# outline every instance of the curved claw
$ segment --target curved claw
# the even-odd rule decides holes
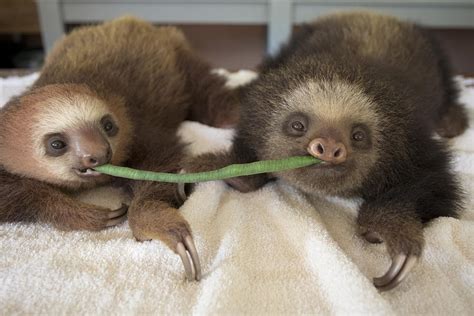
[[[382,237],[378,233],[371,231],[366,232],[363,236],[369,243],[374,243],[379,244],[377,243],[382,243],[383,241]]]
[[[122,216],[123,215],[128,211],[128,207],[126,204],[122,203],[121,207],[115,210],[109,212],[108,214],[108,218],[111,219]]]
[[[194,272],[191,266],[188,255],[187,254],[186,249],[182,242],[178,242],[176,250],[182,261],[184,267],[187,280],[190,281],[194,280]]]
[[[122,204],[122,205],[119,209],[109,212],[108,215],[109,220],[107,221],[106,226],[107,227],[115,226],[123,222],[127,219],[127,215],[128,207],[126,204]]]
[[[191,257],[191,259],[193,263],[195,274],[195,280],[199,281],[201,278],[201,269],[200,260],[193,240],[191,236],[187,235],[189,236],[185,236],[184,243]]]
[[[195,183],[181,183],[181,182],[176,184],[175,198],[177,199],[178,203],[182,205],[186,201],[188,197],[192,192],[194,188]],[[180,170],[179,174],[183,174],[187,171],[183,169],[181,170]]]
[[[186,277],[189,282],[194,280],[199,281],[201,278],[201,267],[199,257],[193,240],[191,236],[187,235],[184,239],[184,243],[180,241],[177,246],[176,250],[182,261],[185,271]]]
[[[404,280],[404,279],[417,263],[417,257],[413,255],[408,255],[400,253],[393,259],[390,267],[386,273],[382,277],[374,278],[373,280],[374,284],[379,290],[384,291],[390,290],[394,288]]]
[[[194,188],[194,184],[192,183],[177,183],[177,186],[175,192],[175,197],[179,204],[184,204],[188,198],[191,193],[193,192]]]
[[[110,227],[118,225],[124,222],[127,218],[124,214],[123,216],[113,219],[109,220],[106,225],[106,227]]]

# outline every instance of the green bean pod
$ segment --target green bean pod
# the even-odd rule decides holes
[[[206,172],[192,173],[184,173],[180,174],[145,171],[126,167],[116,166],[108,164],[93,168],[98,172],[112,176],[136,180],[155,181],[161,182],[182,183],[192,183],[227,179],[242,176],[247,176],[257,174],[283,171],[293,169],[305,167],[321,162],[320,160],[310,156],[296,156],[283,159],[259,161],[245,164],[233,164],[220,169]]]

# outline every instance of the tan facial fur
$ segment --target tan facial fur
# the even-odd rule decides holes
[[[0,154],[0,162],[11,172],[32,177],[51,183],[72,187],[76,187],[91,181],[77,176],[71,168],[77,164],[77,158],[74,154],[72,148],[59,157],[51,157],[46,154],[44,139],[45,135],[59,133],[69,134],[76,133],[85,128],[96,128],[100,130],[100,119],[106,115],[110,115],[119,127],[119,133],[113,137],[109,137],[102,131],[112,150],[112,163],[119,164],[127,157],[125,150],[128,146],[131,130],[130,122],[126,119],[125,110],[118,106],[114,106],[115,112],[111,111],[104,100],[96,95],[84,86],[74,85],[51,85],[36,90],[20,99],[20,104],[11,115],[7,114],[6,121],[7,129],[2,144],[2,154]],[[111,102],[122,102],[119,98]]]
[[[301,170],[296,170],[279,174],[280,177],[308,192],[319,190],[332,194],[338,194],[343,191],[353,190],[360,185],[378,158],[379,118],[372,100],[357,86],[340,81],[307,81],[283,97],[285,104],[284,113],[279,112],[272,115],[271,121],[275,122],[268,134],[269,138],[263,151],[265,159],[299,154],[304,155],[308,154],[305,150],[308,144],[315,138],[328,136],[327,134],[336,135],[339,141],[343,142],[347,149],[349,159],[342,165],[349,166],[348,171],[343,173],[322,173],[317,170],[306,169],[304,177]],[[281,131],[287,116],[296,112],[304,113],[309,119],[308,129],[305,135],[297,138],[287,137],[282,138]],[[351,129],[354,124],[364,124],[370,129],[372,146],[367,150],[358,150],[353,148],[351,144]],[[314,180],[310,181],[306,178],[314,174]],[[337,185],[325,185],[331,182],[337,182]]]
[[[284,98],[290,110],[297,111],[305,110],[309,112],[313,115],[329,123],[334,123],[341,120],[341,118],[349,117],[353,120],[359,120],[365,122],[375,122],[377,118],[372,101],[365,95],[361,89],[356,86],[340,81],[307,81],[298,88],[292,91]]]

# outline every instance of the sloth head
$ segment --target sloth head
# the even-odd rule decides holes
[[[249,123],[246,128],[252,131],[255,137],[250,136],[259,159],[275,159],[301,155],[310,155],[320,159],[323,163],[299,169],[278,173],[278,177],[307,193],[318,191],[335,195],[355,195],[381,160],[385,160],[384,153],[381,149],[392,145],[386,143],[385,131],[390,133],[392,126],[387,126],[372,97],[356,84],[332,78],[328,80],[306,79],[290,83],[280,84],[273,79],[269,84],[264,77],[261,85],[256,85],[247,93],[246,100],[252,104],[247,104]],[[393,141],[393,146],[397,147],[397,142]],[[398,138],[395,130],[394,139]]]
[[[102,98],[85,86],[68,84],[50,85],[35,89],[8,104],[0,115],[0,164],[10,172],[50,183],[73,188],[103,182],[108,178],[96,172],[92,169],[105,163],[120,164],[125,160],[131,136],[131,127],[125,111],[123,100],[117,97]]]

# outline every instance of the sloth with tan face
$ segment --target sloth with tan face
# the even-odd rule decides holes
[[[129,147],[132,139],[132,122],[128,119],[123,99],[107,100],[100,97],[85,85],[73,84],[53,84],[33,89],[12,101],[1,112],[2,127],[0,160],[4,169],[19,175],[27,175],[32,178],[69,189],[87,188],[110,180],[110,178],[93,170],[94,167],[107,163],[122,164],[128,156]],[[90,225],[102,225],[97,222]]]
[[[404,279],[414,266],[423,249],[423,226],[437,216],[457,216],[461,203],[459,186],[450,168],[450,157],[445,142],[434,138],[435,132],[444,137],[453,137],[463,132],[468,125],[464,108],[457,102],[457,92],[446,60],[436,43],[425,30],[415,25],[399,21],[395,18],[371,13],[357,12],[331,15],[301,27],[275,57],[268,58],[262,65],[260,77],[243,92],[241,117],[231,152],[219,154],[207,154],[187,162],[185,169],[189,171],[201,171],[229,164],[309,154],[320,159],[323,163],[304,168],[271,174],[237,178],[225,181],[231,186],[243,192],[256,190],[272,178],[277,178],[299,189],[307,195],[326,195],[363,198],[358,215],[358,225],[361,235],[370,242],[384,242],[392,262],[384,276],[374,279],[375,286],[382,290],[392,289]]]
[[[195,56],[181,32],[173,27],[157,28],[150,24],[131,18],[123,18],[97,26],[80,28],[59,41],[49,56],[39,78],[28,91],[7,103],[0,111],[0,221],[47,222],[62,230],[98,230],[121,223],[126,219],[127,206],[114,210],[79,202],[70,196],[69,192],[97,186],[115,180],[95,171],[95,167],[107,163],[163,172],[178,172],[185,154],[184,147],[176,135],[179,124],[186,119],[196,120],[214,126],[231,125],[238,116],[238,104],[235,92],[226,89],[224,80],[210,72],[210,67]],[[159,239],[181,256],[188,280],[199,280],[201,276],[199,260],[189,225],[177,210],[179,203],[172,184],[119,181],[133,195],[128,210],[129,224],[137,240]]]

